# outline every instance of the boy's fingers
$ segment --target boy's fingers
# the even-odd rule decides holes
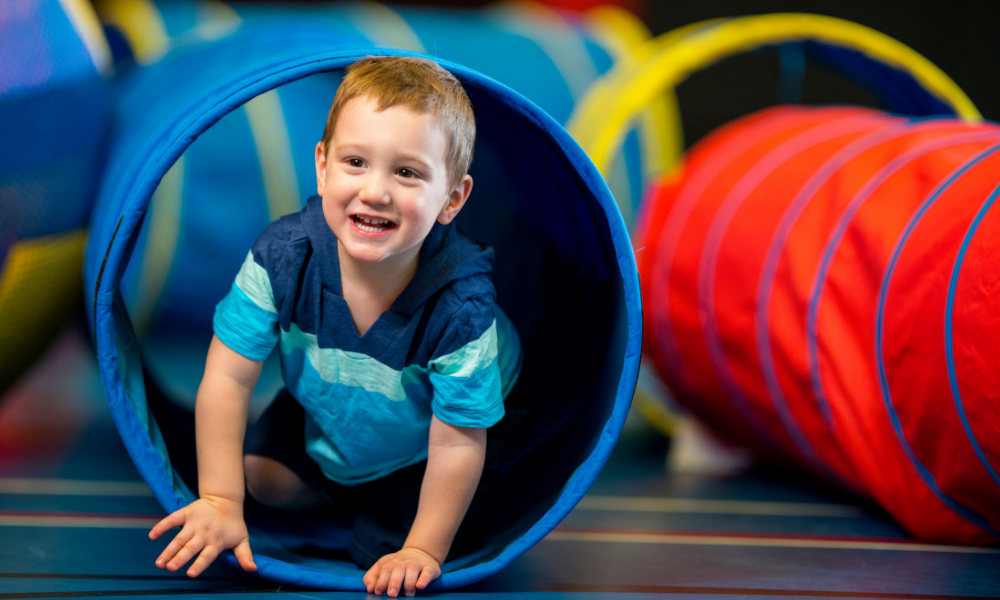
[[[174,527],[181,526],[185,523],[185,517],[182,509],[174,512],[160,520],[152,529],[149,534],[150,539],[156,539],[165,532]]]
[[[211,545],[206,545],[198,557],[192,565],[187,571],[187,575],[193,578],[199,575],[216,559],[219,553],[218,549]]]
[[[177,553],[193,536],[192,532],[187,529],[182,529],[168,545],[157,559],[155,564],[159,568],[164,568],[167,564]]]
[[[204,543],[198,538],[194,538],[177,551],[176,555],[166,564],[169,571],[176,571],[185,564],[204,547]]]
[[[392,565],[382,565],[380,571],[374,592],[377,595],[385,594],[388,587],[392,569]]]
[[[380,567],[378,562],[368,571],[363,578],[363,581],[366,587],[367,593],[372,594],[374,591],[375,585],[378,580]]]
[[[422,570],[419,577],[416,582],[416,589],[422,590],[425,588],[438,576],[435,569],[425,566]]]
[[[416,563],[408,563],[406,566],[403,587],[406,596],[414,596],[416,590],[415,586],[421,571],[421,565]]]
[[[158,568],[164,568],[167,562],[172,558],[176,551],[181,546],[173,541],[166,547],[156,559],[155,563]]]
[[[388,586],[388,595],[391,597],[397,597],[403,582],[407,566],[404,560],[394,563]]]
[[[248,540],[244,540],[234,548],[234,553],[240,565],[245,571],[252,572],[257,570],[257,567],[254,561]]]

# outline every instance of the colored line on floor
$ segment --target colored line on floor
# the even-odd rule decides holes
[[[894,599],[909,600],[983,600],[984,596],[935,595],[923,594],[802,590],[798,589],[792,590],[746,588],[732,588],[677,586],[627,585],[581,584],[565,583],[567,584],[545,584],[541,586],[545,591],[571,593],[665,594],[718,595],[754,596],[848,598]]]
[[[824,549],[867,550],[977,554],[1000,554],[1000,549],[994,548],[942,545],[917,542],[907,542],[809,536],[765,536],[757,535],[680,533],[616,530],[598,530],[559,528],[545,537],[546,541],[560,541],[691,545],[773,547]]]
[[[541,584],[542,590],[547,592],[627,594],[677,594],[700,595],[787,597],[843,598],[917,600],[983,600],[984,596],[942,595],[898,593],[804,590],[798,589],[792,590],[749,588],[732,588],[679,586],[580,584]],[[106,597],[174,595],[187,595],[265,593],[284,593],[310,598],[307,590],[295,594],[297,588],[249,588],[228,586],[221,588],[112,590],[68,592],[0,593],[0,600],[39,598]]]
[[[0,527],[70,527],[109,528],[126,528],[149,529],[163,518],[162,516],[71,513],[33,513],[0,511]]]
[[[114,496],[137,497],[151,497],[152,493],[143,481],[106,481],[55,479],[25,478],[0,478],[0,494],[48,495],[67,496]]]
[[[277,589],[244,588],[234,589],[229,587],[224,588],[180,589],[148,589],[126,590],[108,590],[73,592],[39,592],[17,593],[0,593],[0,600],[24,600],[36,598],[67,598],[90,597],[117,597],[140,596],[184,596],[217,594],[278,593]]]
[[[0,573],[0,579],[45,579],[68,580],[97,580],[120,581],[157,581],[178,582],[178,574],[156,575],[122,575],[65,573]],[[222,582],[232,582],[232,578],[208,577],[201,575],[196,581],[203,582],[207,581]]]
[[[577,510],[637,512],[723,514],[746,515],[832,517],[864,517],[864,511],[858,507],[838,504],[713,500],[669,498],[598,496],[585,496],[576,507]]]

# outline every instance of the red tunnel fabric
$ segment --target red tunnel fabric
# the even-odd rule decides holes
[[[889,399],[908,440],[920,440],[911,446],[917,458],[934,474],[938,484],[958,501],[987,516],[993,529],[1000,529],[1000,515],[996,509],[998,486],[987,462],[981,461],[965,431],[952,386],[946,337],[946,315],[950,282],[962,242],[984,200],[994,194],[1000,180],[1000,151],[994,146],[968,163],[959,177],[939,194],[928,199],[908,227],[907,234],[897,242],[891,277],[884,283],[879,297],[880,339],[883,394]],[[996,310],[989,310],[991,298],[981,295],[997,283],[996,254],[980,254],[980,249],[996,248],[1000,232],[981,230],[983,237],[963,262],[962,293],[956,295],[956,305],[961,307],[951,322],[958,325],[955,337],[959,350],[961,402],[977,416],[967,421],[981,430],[978,439],[986,442],[995,460],[1000,456],[997,432],[997,393],[988,391],[998,385],[995,364],[966,367],[974,361],[996,359]],[[928,369],[928,363],[944,367]]]
[[[678,399],[725,438],[758,449],[765,457],[805,468],[830,481],[875,499],[915,536],[944,541],[981,544],[995,542],[1000,532],[1000,374],[995,370],[1000,319],[997,308],[1000,270],[991,259],[1000,245],[1000,216],[989,210],[1000,179],[1000,126],[943,118],[911,120],[866,109],[782,107],[764,111],[721,128],[691,150],[682,173],[653,187],[641,222],[638,259],[646,313],[645,350]]]

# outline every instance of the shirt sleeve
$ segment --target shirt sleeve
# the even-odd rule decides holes
[[[255,258],[255,249],[249,252],[229,292],[216,307],[213,323],[214,332],[225,345],[242,355],[252,360],[264,360],[279,340],[279,314],[275,304],[274,296],[268,271]]]
[[[454,426],[485,428],[496,424],[504,415],[501,375],[498,363],[498,341],[496,320],[492,304],[481,299],[470,299],[450,319],[430,365],[429,377],[434,390],[431,411],[441,420]]]

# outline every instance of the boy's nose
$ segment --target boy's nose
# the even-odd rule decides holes
[[[386,182],[378,175],[372,174],[366,181],[359,193],[359,199],[366,203],[379,204],[385,204],[389,203],[390,199]]]

